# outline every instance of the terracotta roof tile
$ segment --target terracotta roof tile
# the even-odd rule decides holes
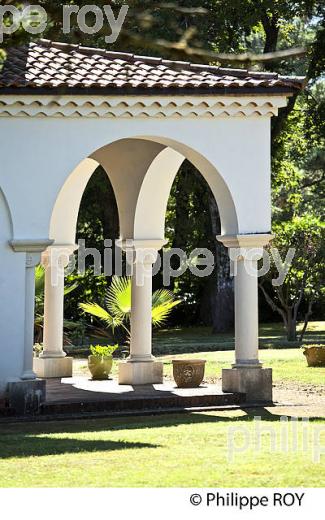
[[[166,60],[160,58],[146,57],[123,53],[52,42],[44,40],[9,50],[6,61],[0,75],[0,88],[20,90],[26,88],[39,89],[37,88],[54,89],[60,86],[77,89],[96,88],[137,90],[152,89],[170,90],[175,89],[186,89],[195,94],[196,89],[223,90],[236,89],[255,90],[268,89],[286,91],[290,92],[296,90],[302,89],[304,85],[304,78],[281,76],[275,73],[268,73],[220,67]]]

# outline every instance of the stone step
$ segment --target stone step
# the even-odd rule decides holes
[[[123,394],[119,398],[98,400],[76,401],[46,402],[41,407],[41,415],[74,414],[84,412],[84,413],[101,412],[120,412],[133,411],[139,413],[145,411],[155,412],[156,411],[180,410],[184,409],[189,410],[196,408],[219,407],[239,405],[245,402],[245,394],[225,393],[219,394],[189,395],[184,395],[152,396],[131,397],[123,398]]]

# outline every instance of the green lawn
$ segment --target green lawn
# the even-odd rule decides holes
[[[274,382],[285,381],[306,384],[321,385],[325,385],[325,369],[308,367],[301,348],[295,348],[293,349],[275,349],[261,350],[260,354],[260,358],[265,367],[271,367],[273,370],[273,378]],[[221,372],[222,368],[229,368],[234,361],[235,351],[218,351],[214,352],[206,352],[172,355],[159,357],[164,363],[164,375],[172,379],[172,359],[179,358],[198,358],[207,360],[205,374],[205,380],[212,383],[221,378]],[[76,372],[81,375],[88,375],[87,361],[83,359],[75,362]],[[113,375],[117,376],[118,362],[116,361],[113,367]]]
[[[280,432],[292,432],[292,425],[279,422],[280,413],[299,414],[299,409],[286,408],[285,412],[277,407],[266,409],[168,415],[151,417],[83,420],[63,422],[0,424],[0,487],[264,487],[321,487],[325,486],[325,454],[321,456],[320,463],[316,463],[313,457],[317,443],[316,430],[322,428],[320,443],[325,453],[325,418],[313,418],[307,427],[308,451],[302,451],[303,425],[298,424],[298,451],[280,452]],[[231,342],[223,349],[225,338],[213,336],[203,330],[192,329],[188,331],[162,331],[154,338],[164,344],[168,353],[171,339],[176,356],[204,357],[207,361],[206,374],[208,380],[212,381],[221,376],[221,368],[230,365],[234,358],[233,346]],[[308,368],[300,348],[281,348],[281,329],[273,325],[262,329],[262,340],[267,348],[261,350],[261,361],[273,368],[275,381],[290,381],[303,384],[325,385],[325,368]],[[245,433],[237,433],[235,438],[239,446],[246,434],[249,439],[249,446],[245,453],[235,453],[233,462],[228,460],[229,435],[233,427],[246,428]],[[261,450],[255,449],[253,415],[262,415],[262,427],[272,428],[276,436],[275,452],[270,445],[270,434],[266,433],[262,436]],[[323,324],[311,324],[308,341],[324,341]],[[162,356],[165,366],[165,373],[171,375],[171,355]],[[87,373],[86,359],[76,361],[81,372]],[[289,447],[294,439],[289,435]],[[270,344],[278,348],[270,350]]]
[[[271,367],[273,370],[273,378],[274,382],[285,381],[290,381],[298,383],[305,383],[319,385],[325,385],[325,368],[312,368],[307,366],[305,357],[301,348],[294,349],[272,350],[262,350],[260,353],[260,358],[265,367]],[[217,352],[209,352],[197,354],[183,354],[176,357],[179,358],[199,358],[207,360],[206,369],[206,381],[212,381],[221,377],[221,369],[228,367],[234,362],[234,351],[221,351]],[[172,373],[172,360],[176,356],[166,356],[162,358],[165,365],[164,372],[171,377]]]
[[[123,419],[106,419],[0,426],[0,487],[251,487],[268,486],[279,487],[294,486],[321,487],[325,485],[325,455],[321,456],[320,464],[313,460],[313,432],[322,426],[321,445],[325,447],[325,420],[314,420],[307,425],[308,439],[308,448],[306,452],[281,453],[280,447],[280,418],[265,410],[263,426],[274,428],[277,441],[275,452],[271,451],[269,435],[264,433],[260,452],[254,449],[252,415],[261,415],[261,410],[255,411],[250,410],[248,416],[244,411],[200,413]],[[235,452],[233,462],[228,460],[227,439],[233,426],[246,428],[251,443],[245,454]],[[235,445],[242,446],[243,434],[235,433]],[[298,426],[298,448],[302,445],[302,425]]]
[[[158,330],[154,332],[153,339],[153,346],[155,355],[172,354],[221,350],[232,350],[234,347],[234,335],[230,333],[211,334],[211,328],[207,327],[195,327],[183,329],[174,329]],[[272,323],[270,324],[261,324],[259,328],[260,347],[263,349],[272,348],[287,348],[300,346],[298,342],[294,344],[288,342],[285,336],[285,331],[282,323]],[[304,343],[321,343],[325,344],[325,321],[320,322],[310,322],[304,338]],[[298,331],[302,328],[300,324]]]
[[[172,376],[172,358],[180,358],[189,357],[206,359],[206,379],[211,381],[221,377],[221,370],[231,365],[234,361],[234,346],[231,339],[226,340],[227,335],[220,335],[212,336],[207,329],[189,329],[182,331],[161,331],[156,336],[156,340],[161,347],[164,342],[167,350],[170,341],[174,341],[175,354],[161,357],[165,364],[165,374]],[[260,359],[266,367],[273,368],[273,378],[274,382],[287,381],[319,385],[325,385],[325,369],[308,367],[301,347],[288,348],[288,344],[283,337],[283,328],[280,323],[260,326]],[[325,322],[310,322],[305,340],[306,344],[316,342],[325,344]],[[204,346],[209,348],[204,352]],[[160,347],[159,352],[164,351]],[[211,345],[213,349],[210,353]]]
[[[154,335],[154,345],[155,355],[165,363],[164,374],[172,378],[172,358],[201,358],[207,360],[206,369],[206,380],[212,382],[221,377],[221,370],[231,365],[234,361],[234,342],[231,334],[224,334],[212,335],[209,328],[200,327],[187,329],[159,330]],[[260,326],[260,358],[264,366],[273,368],[273,378],[275,382],[282,381],[289,381],[299,383],[325,385],[325,371],[321,368],[312,368],[308,367],[300,345],[288,348],[288,344],[283,335],[283,326],[279,323]],[[305,340],[306,343],[325,343],[325,322],[310,322]],[[86,360],[78,360],[78,372],[86,375],[88,371]],[[113,374],[117,375],[117,363],[114,363]]]
[[[210,327],[193,327],[191,328],[162,329],[154,330],[153,339],[153,352],[156,356],[168,354],[175,355],[185,353],[192,353],[205,352],[219,350],[234,350],[234,337],[233,333],[224,333],[212,334]],[[297,342],[296,344],[290,343],[286,340],[284,328],[281,323],[273,323],[269,324],[261,324],[259,328],[260,345],[261,349],[288,348],[294,348],[301,345]],[[304,339],[304,343],[321,343],[325,344],[325,321],[320,322],[310,322]],[[68,346],[66,349],[69,355],[84,356],[88,355],[88,347],[80,347]],[[106,338],[101,336],[88,338],[91,344],[105,344],[114,340],[110,337]]]
[[[273,382],[288,381],[299,383],[318,385],[325,385],[325,368],[312,368],[307,366],[307,362],[302,349],[298,348],[270,349],[260,351],[260,359],[265,367],[269,367],[273,369]],[[195,358],[206,359],[205,378],[206,381],[212,383],[221,378],[221,372],[222,368],[229,368],[234,361],[235,357],[235,353],[232,349],[227,351],[207,352],[203,352],[184,354],[177,354],[166,356],[157,356],[157,359],[161,359],[164,363],[164,375],[172,379],[172,360],[176,358]],[[89,375],[86,359],[75,360],[75,373],[81,375]],[[117,359],[113,366],[113,375],[117,377],[118,364]]]

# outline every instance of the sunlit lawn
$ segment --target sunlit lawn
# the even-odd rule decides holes
[[[273,382],[292,382],[306,384],[321,385],[325,385],[325,368],[312,368],[307,366],[305,356],[299,347],[294,349],[288,349],[262,350],[260,354],[260,358],[265,367],[269,367],[273,369]],[[172,359],[191,358],[202,359],[206,359],[205,380],[208,382],[214,382],[221,377],[221,372],[222,368],[230,367],[234,360],[234,351],[219,351],[215,352],[201,352],[197,354],[193,353],[159,357],[164,363],[164,375],[171,379],[172,375]],[[84,359],[75,362],[76,370],[79,375],[88,375],[87,361]],[[118,362],[115,362],[113,369],[113,375],[117,376],[117,370]]]
[[[280,432],[293,431],[290,422],[286,425],[279,422],[280,409],[267,409],[226,411],[144,417],[84,420],[59,422],[0,424],[0,487],[215,487],[321,487],[325,486],[325,454],[321,456],[320,463],[316,463],[317,429],[321,428],[320,444],[325,452],[325,419],[312,419],[307,426],[298,425],[297,450],[280,451]],[[206,378],[212,381],[221,376],[221,368],[230,365],[234,358],[231,342],[223,351],[217,349],[224,340],[195,329],[190,332],[180,331],[159,332],[158,340],[167,343],[176,335],[181,346],[176,354],[163,356],[166,374],[171,376],[171,357],[199,357],[207,360]],[[261,359],[267,366],[272,367],[275,381],[290,381],[303,384],[325,385],[325,368],[308,368],[300,348],[279,348],[282,331],[273,326],[263,328],[262,337],[264,342],[276,342],[276,348],[261,349]],[[270,434],[263,434],[260,451],[256,449],[255,427],[253,421],[253,415],[262,415],[262,426],[274,429],[276,440],[275,451],[270,447]],[[233,427],[245,429],[242,433],[235,433],[237,450],[243,446],[244,439],[250,441],[244,453],[234,451],[233,462],[229,459]],[[312,341],[323,341],[323,328],[321,324],[313,324],[308,338]],[[308,428],[308,447],[306,451],[302,450],[302,428]],[[81,373],[87,373],[86,359],[75,361]],[[295,439],[289,434],[289,448]],[[212,340],[219,344],[207,347]],[[293,413],[289,407],[287,413]]]
[[[319,385],[325,385],[325,368],[314,368],[308,367],[304,356],[301,349],[285,349],[281,350],[265,350],[261,351],[260,358],[265,367],[271,367],[273,370],[273,378],[274,382],[285,381],[290,381],[300,383],[305,383]],[[228,351],[224,352],[212,352],[196,354],[181,355],[176,358],[201,358],[207,360],[206,369],[206,380],[208,381],[221,377],[221,369],[229,367],[234,360],[234,351]],[[165,374],[171,376],[172,372],[172,360],[174,356],[163,357],[165,365]]]
[[[260,358],[264,366],[273,368],[273,379],[275,382],[286,381],[319,385],[325,385],[325,368],[308,368],[304,354],[301,347],[288,348],[288,344],[283,339],[283,328],[281,325],[273,324],[269,325],[264,325],[260,327]],[[229,367],[234,360],[234,350],[214,350],[213,352],[201,352],[199,348],[199,352],[192,352],[184,354],[177,354],[177,358],[199,357],[207,360],[206,369],[206,380],[220,378],[222,368]],[[306,342],[321,342],[325,344],[325,322],[311,322],[306,335]],[[176,356],[174,355],[163,357],[166,375],[172,376],[172,360]],[[218,349],[220,345],[217,344],[220,335],[214,337],[216,342],[215,348]],[[186,341],[186,333],[181,334],[183,343]],[[285,346],[281,348],[281,340]]]
[[[199,358],[207,360],[205,375],[206,381],[214,381],[221,376],[221,370],[231,365],[234,361],[233,341],[231,335],[212,335],[208,328],[196,328],[167,331],[159,331],[154,338],[155,344],[159,346],[159,352],[163,353],[165,348],[168,353],[173,346],[173,354],[156,356],[165,362],[164,372],[166,376],[172,377],[172,358]],[[325,385],[325,369],[308,367],[301,347],[289,348],[283,336],[283,328],[279,323],[260,326],[260,343],[262,347],[260,351],[260,358],[264,366],[273,368],[273,378],[274,382],[285,381],[308,384]],[[307,342],[321,342],[325,344],[325,322],[311,322],[306,337]],[[87,361],[78,361],[78,372],[88,374]],[[113,373],[117,374],[117,363],[115,363]],[[284,346],[281,348],[281,340]]]
[[[254,427],[252,415],[261,415],[260,409],[247,415],[244,411],[203,413],[119,419],[106,419],[0,426],[0,487],[210,487],[307,486],[325,486],[325,455],[321,456],[321,463],[315,463],[315,444],[312,433],[322,426],[321,443],[325,447],[325,420],[312,421],[308,426],[308,448],[306,452],[282,453],[280,449],[280,432],[283,427],[278,418],[266,411],[263,425],[274,429],[277,441],[275,452],[271,450],[269,434],[263,434],[261,451],[254,449]],[[235,452],[233,461],[228,460],[229,453],[227,447],[231,438],[236,439],[235,446],[243,446],[244,435],[249,435],[249,445],[244,454]],[[228,429],[235,426],[245,428],[247,433],[233,433]],[[298,448],[302,446],[302,425],[298,427]]]

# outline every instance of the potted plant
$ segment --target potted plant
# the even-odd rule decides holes
[[[91,355],[88,358],[88,367],[93,379],[100,380],[107,380],[112,369],[113,359],[112,355],[118,347],[118,345],[110,346],[94,345],[96,346],[90,346]]]
[[[325,367],[325,345],[317,345],[312,345],[304,346],[303,354],[306,356],[308,366],[313,367]]]
[[[198,359],[177,359],[172,361],[173,365],[173,374],[177,387],[182,388],[195,388],[199,387],[203,380],[204,376],[205,369],[205,365],[206,361]]]
[[[34,344],[33,349],[33,353],[34,357],[39,357],[40,355],[43,351],[43,345],[39,343],[35,343],[37,344]]]

